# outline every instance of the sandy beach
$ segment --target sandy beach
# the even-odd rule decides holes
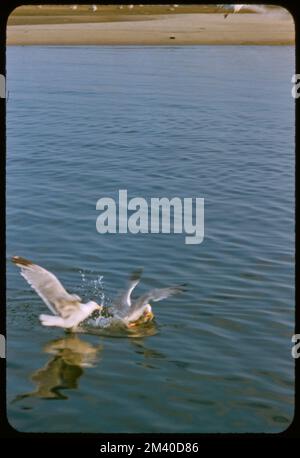
[[[125,16],[117,21],[108,19],[108,22],[85,22],[59,23],[9,24],[7,28],[7,45],[14,45],[290,45],[295,43],[295,34],[293,18],[284,10],[280,10],[276,13],[258,14],[249,13],[230,15],[225,19],[223,13],[185,13],[139,16],[135,15],[131,17]]]

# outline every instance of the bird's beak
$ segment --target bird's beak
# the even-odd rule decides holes
[[[99,305],[98,303],[98,310],[102,311],[101,310],[103,309],[103,305]]]

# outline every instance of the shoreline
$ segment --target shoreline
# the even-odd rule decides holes
[[[7,45],[142,45],[295,45],[295,29],[292,17],[282,11],[281,14],[256,14],[250,13],[230,15],[225,19],[222,13],[201,13],[165,15],[156,15],[115,22],[84,22],[61,24],[7,25]]]

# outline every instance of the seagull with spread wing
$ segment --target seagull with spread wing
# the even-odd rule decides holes
[[[128,286],[126,290],[114,300],[112,305],[110,308],[115,319],[122,321],[128,328],[151,321],[154,317],[151,306],[149,302],[155,302],[160,301],[168,297],[185,291],[185,285],[177,285],[165,288],[158,288],[150,290],[136,299],[132,299],[131,295],[133,291],[139,283],[143,269],[140,270],[133,272],[129,280]]]
[[[185,285],[177,285],[165,288],[153,289],[147,292],[136,299],[132,299],[131,295],[133,291],[140,282],[142,271],[141,269],[132,273],[126,290],[117,297],[108,309],[110,317],[106,319],[101,313],[96,319],[92,317],[94,311],[102,312],[104,306],[92,301],[83,304],[80,297],[75,294],[68,293],[54,274],[22,257],[14,256],[11,261],[21,268],[21,274],[45,303],[54,315],[49,315],[41,314],[39,318],[43,326],[56,326],[75,331],[80,329],[80,324],[87,320],[87,324],[95,325],[99,327],[117,323],[121,323],[129,328],[151,321],[154,317],[150,303],[162,300],[170,296],[183,292],[185,289]]]
[[[96,310],[101,311],[103,306],[93,301],[82,303],[80,297],[75,294],[68,293],[55,275],[40,266],[35,264],[28,260],[18,256],[14,256],[11,261],[21,269],[21,274],[30,285],[45,303],[54,315],[49,315],[41,314],[39,318],[43,326],[55,326],[75,331],[78,325],[92,314]]]

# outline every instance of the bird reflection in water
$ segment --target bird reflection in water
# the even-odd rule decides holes
[[[88,342],[79,338],[75,335],[68,335],[63,338],[51,341],[44,347],[44,351],[53,356],[44,367],[35,371],[31,377],[32,381],[37,385],[34,391],[17,396],[13,402],[30,397],[34,397],[46,399],[68,399],[68,397],[63,391],[69,389],[76,389],[78,386],[78,381],[84,372],[84,368],[93,367],[99,358],[99,354],[102,349],[102,345],[95,346]]]

